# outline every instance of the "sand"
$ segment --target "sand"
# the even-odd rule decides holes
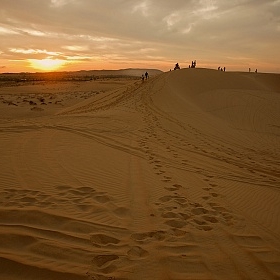
[[[40,83],[0,88],[0,154],[0,278],[7,280],[32,279],[36,280],[125,279],[214,279],[280,279],[280,79],[278,74],[223,72],[205,69],[184,69],[161,74],[146,81],[91,81],[80,83]]]

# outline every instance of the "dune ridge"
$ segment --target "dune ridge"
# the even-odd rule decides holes
[[[144,81],[119,81],[113,84],[96,82],[54,85],[43,95],[47,85],[43,85],[24,97],[30,101],[38,100],[38,96],[51,103],[33,105],[44,110],[30,111],[30,104],[24,101],[20,87],[16,89],[0,88],[1,107],[0,132],[1,167],[0,176],[0,276],[8,280],[29,279],[136,279],[280,279],[280,191],[279,187],[280,171],[280,80],[278,74],[227,72],[205,69],[182,69],[161,74]],[[62,105],[55,104],[54,100],[61,100]],[[17,106],[7,104],[8,99]]]

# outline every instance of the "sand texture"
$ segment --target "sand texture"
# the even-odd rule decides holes
[[[0,279],[11,280],[86,280],[129,279],[133,280],[198,279],[208,280],[267,279],[280,279],[280,75],[273,74],[225,72],[203,69],[182,69],[161,74],[143,82],[139,80],[117,81],[90,81],[82,83],[44,83],[0,87]]]

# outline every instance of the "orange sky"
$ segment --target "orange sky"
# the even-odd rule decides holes
[[[248,71],[249,66],[254,71],[257,67],[260,72],[275,72],[280,73],[280,0],[195,0],[146,0],[140,1],[124,0],[22,0],[17,2],[9,0],[0,0],[0,72],[32,72],[57,70],[61,71],[101,69],[144,68],[156,68],[167,72],[177,62],[183,67],[188,67],[192,60],[197,60],[197,67],[217,68],[219,66],[225,67],[229,70]]]

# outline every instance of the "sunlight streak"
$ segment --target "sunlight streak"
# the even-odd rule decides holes
[[[65,60],[55,59],[41,59],[43,60],[35,59],[30,59],[28,60],[32,68],[43,71],[50,71],[57,70],[64,66],[66,63],[66,61]]]

